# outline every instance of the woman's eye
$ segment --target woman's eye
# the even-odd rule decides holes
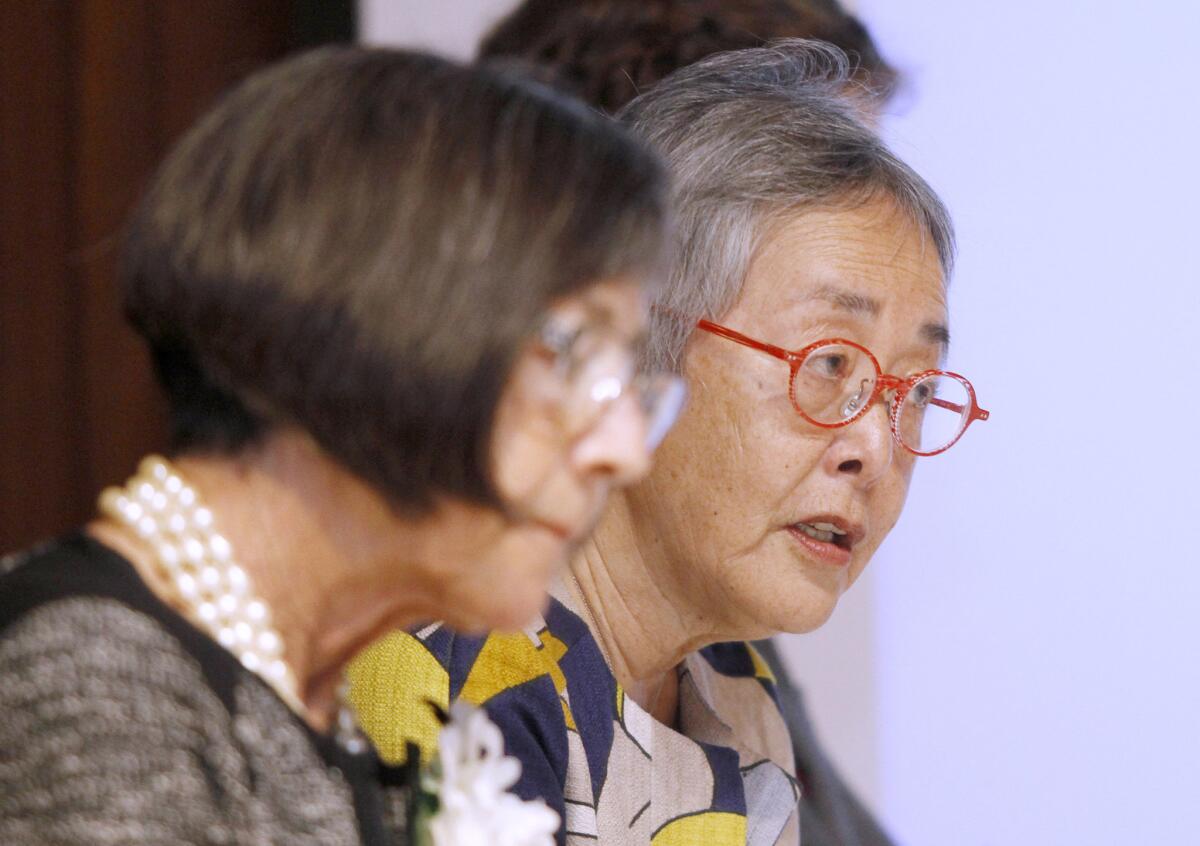
[[[927,380],[915,386],[910,392],[910,401],[922,408],[926,407],[936,394],[936,384],[934,380]]]
[[[845,354],[833,353],[819,353],[809,357],[807,363],[810,368],[820,375],[829,378],[842,378],[848,371],[848,358]]]

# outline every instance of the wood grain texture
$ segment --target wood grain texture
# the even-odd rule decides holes
[[[166,414],[142,346],[121,316],[115,272],[123,228],[154,169],[168,148],[223,91],[248,74],[295,49],[328,40],[344,40],[353,32],[353,3],[345,0],[6,0],[0,4],[0,196],[0,553],[61,532],[89,518],[99,488],[128,476],[141,454],[166,446]]]

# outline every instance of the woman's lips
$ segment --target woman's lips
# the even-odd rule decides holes
[[[851,549],[839,545],[833,542],[825,542],[812,537],[793,524],[786,529],[794,540],[813,558],[819,562],[839,567],[848,565],[851,558]]]

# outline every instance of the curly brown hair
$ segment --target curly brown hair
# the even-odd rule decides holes
[[[538,77],[612,114],[643,90],[674,71],[715,53],[761,46],[778,38],[808,38],[833,44],[848,54],[855,67],[854,79],[881,105],[895,90],[899,74],[883,58],[865,26],[833,0],[526,0],[486,36],[480,47],[479,58],[515,60],[535,67]]]

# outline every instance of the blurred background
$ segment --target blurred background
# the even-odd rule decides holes
[[[951,293],[954,369],[969,375],[993,416],[949,454],[920,463],[904,517],[865,575],[821,632],[786,639],[787,658],[802,682],[819,731],[844,773],[902,844],[933,846],[1200,843],[1194,819],[1200,782],[1200,559],[1193,536],[1200,501],[1197,447],[1200,291],[1196,206],[1200,5],[1182,0],[1130,6],[1102,0],[1007,1],[860,0],[851,5],[908,83],[881,126],[894,147],[943,194],[958,224],[961,255]],[[163,444],[163,417],[143,355],[117,313],[112,282],[114,251],[125,214],[169,143],[231,82],[288,52],[332,40],[404,44],[469,58],[480,35],[515,4],[508,0],[4,0],[0,19],[0,552],[53,535],[87,518],[100,486],[125,477],[142,454]]]

